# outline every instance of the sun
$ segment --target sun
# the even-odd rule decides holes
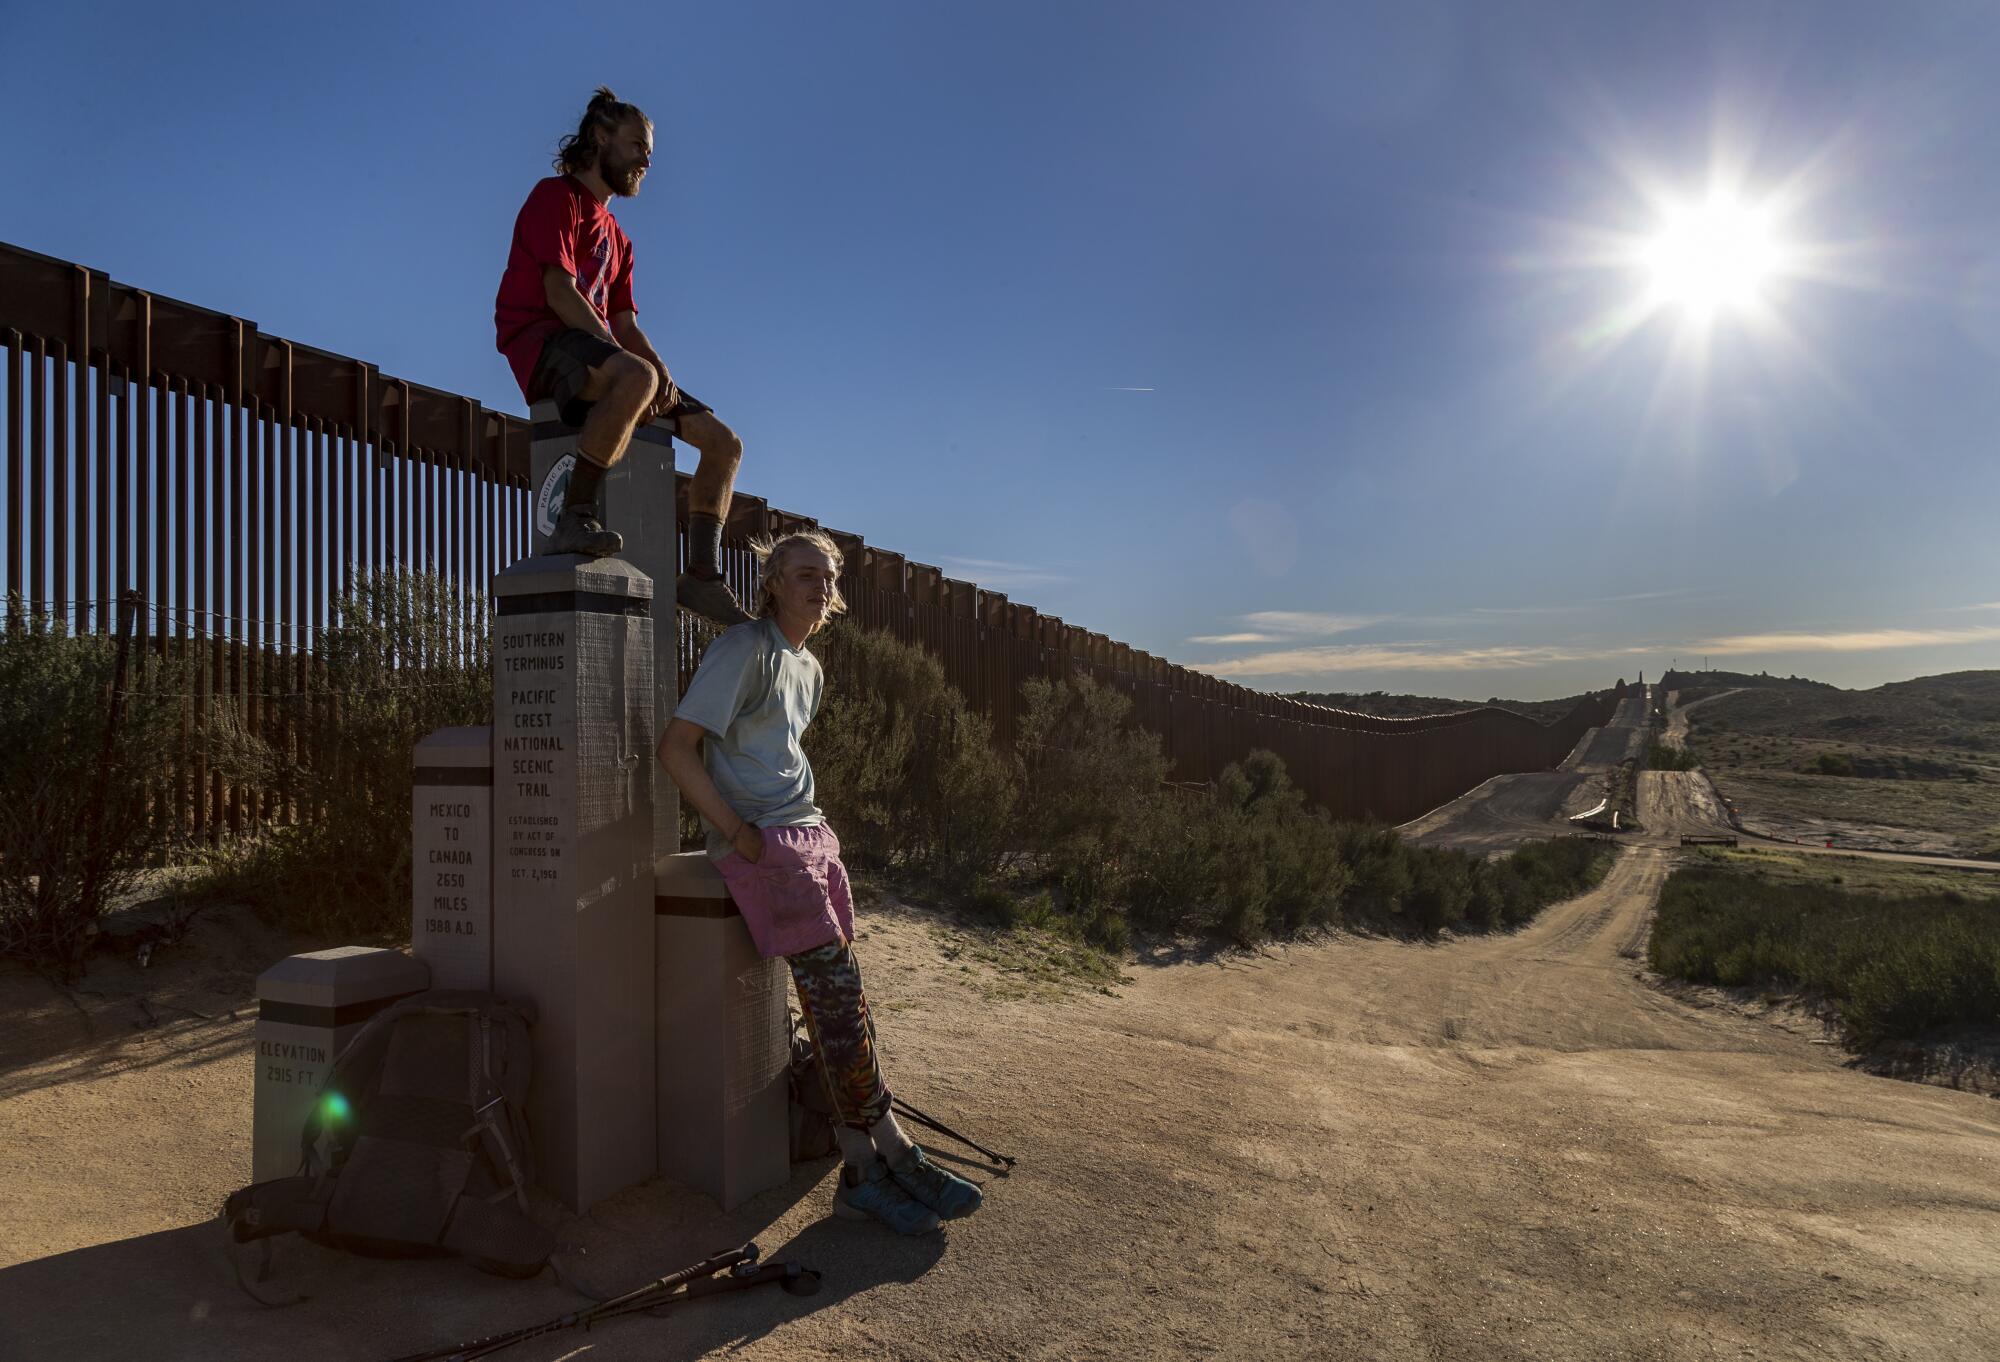
[[[1694,321],[1706,322],[1722,314],[1757,309],[1765,300],[1770,285],[1787,270],[1787,250],[1771,209],[1718,192],[1697,203],[1669,207],[1656,234],[1639,244],[1636,262],[1648,278],[1647,310],[1675,309]]]

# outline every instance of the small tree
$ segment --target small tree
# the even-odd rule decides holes
[[[191,693],[192,666],[180,657],[149,657],[102,634],[72,635],[44,618],[0,632],[0,952],[74,975],[89,949],[105,909],[132,889],[143,870],[165,863],[179,836],[174,818],[159,798],[180,745],[182,718]],[[202,723],[208,768],[235,779],[259,769],[264,753],[241,730],[225,707],[218,706]],[[24,613],[13,597],[10,612],[18,620]]]
[[[473,598],[435,574],[394,570],[360,577],[336,605],[333,625],[319,638],[305,688],[290,700],[298,747],[286,760],[286,774],[301,811],[297,825],[272,828],[245,849],[242,862],[221,888],[246,898],[295,926],[318,931],[395,931],[407,928],[411,887],[411,757],[416,742],[440,727],[489,723],[492,711],[490,623],[483,598]]]
[[[1073,913],[1087,920],[1123,901],[1165,802],[1168,765],[1157,735],[1132,724],[1130,699],[1082,675],[1055,684],[1037,677],[1024,685],[1016,748],[1024,780],[1015,841],[1035,850],[1064,892]]]
[[[826,672],[826,694],[803,742],[814,769],[816,796],[855,864],[901,868],[962,889],[993,869],[1002,855],[1017,788],[1009,763],[994,751],[990,723],[971,711],[933,656],[891,636],[840,623],[821,634],[812,645]]]

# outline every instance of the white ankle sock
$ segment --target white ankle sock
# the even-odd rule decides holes
[[[914,1144],[900,1126],[893,1113],[885,1113],[883,1117],[868,1129],[868,1134],[880,1155],[892,1164],[900,1164],[906,1159],[914,1148]]]
[[[868,1131],[841,1125],[835,1127],[836,1139],[845,1162],[855,1168],[865,1170],[877,1158],[876,1147]]]

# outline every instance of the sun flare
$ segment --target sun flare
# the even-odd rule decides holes
[[[1637,262],[1648,278],[1648,301],[1653,309],[1672,308],[1703,322],[1721,313],[1752,308],[1764,301],[1767,288],[1785,269],[1786,249],[1769,210],[1729,196],[1714,195],[1702,202],[1669,209],[1656,235],[1640,245]]]

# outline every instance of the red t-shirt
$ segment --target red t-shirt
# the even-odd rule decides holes
[[[543,268],[553,265],[565,269],[608,329],[611,316],[636,310],[633,300],[633,253],[630,241],[609,210],[578,179],[566,174],[543,179],[534,186],[518,215],[495,307],[497,349],[505,356],[525,396],[539,355],[547,340],[566,325],[548,305],[543,279]]]

